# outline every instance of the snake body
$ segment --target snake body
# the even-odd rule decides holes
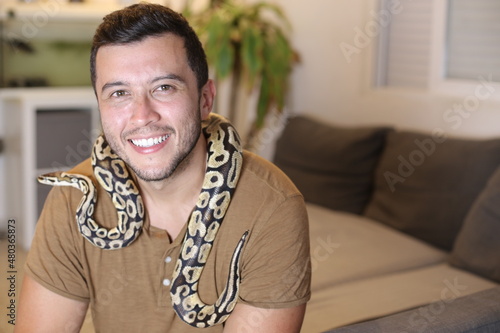
[[[203,184],[198,200],[188,222],[187,229],[173,274],[170,292],[174,310],[183,321],[194,327],[210,327],[224,322],[231,313],[237,302],[239,292],[240,272],[240,260],[243,247],[248,235],[248,231],[244,233],[233,252],[226,286],[216,303],[210,305],[203,302],[198,293],[198,284],[204,267],[230,202],[240,175],[242,163],[242,150],[240,140],[237,133],[230,123],[220,116],[212,114],[203,125],[203,132],[207,140],[207,166]],[[142,232],[145,209],[138,187],[131,176],[124,161],[115,154],[102,135],[95,141],[91,158],[95,178],[111,198],[117,212],[118,225],[109,230],[99,225],[93,217],[97,200],[97,191],[91,179],[87,176],[63,172],[46,174],[37,178],[39,182],[54,186],[73,186],[84,193],[76,212],[76,219],[79,230],[83,237],[97,247],[107,250],[119,249],[130,245]]]

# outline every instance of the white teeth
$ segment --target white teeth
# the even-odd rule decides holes
[[[166,139],[170,136],[166,135],[165,136],[153,138],[145,139],[136,139],[138,140],[131,139],[130,141],[135,145],[139,147],[147,148],[160,143],[166,140]]]

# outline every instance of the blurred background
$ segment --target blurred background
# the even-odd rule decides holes
[[[183,11],[206,43],[211,35],[207,23],[230,5],[236,21],[217,23],[237,25],[238,17],[261,10],[251,32],[239,27],[230,36],[216,35],[219,41],[227,37],[229,51],[221,43],[207,50],[211,64],[211,74],[219,86],[216,111],[231,118],[247,141],[247,147],[272,160],[275,139],[289,115],[307,114],[328,123],[352,125],[383,124],[429,132],[441,130],[451,136],[490,137],[499,135],[500,70],[500,2],[492,0],[465,1],[461,0],[309,0],[236,0],[232,1],[184,0],[157,0],[179,11]],[[0,5],[0,25],[2,40],[0,48],[0,136],[4,148],[0,156],[0,230],[5,230],[8,218],[16,218],[27,231],[22,233],[23,244],[29,246],[30,238],[47,189],[36,184],[36,175],[45,171],[70,167],[89,155],[91,142],[99,130],[98,112],[88,74],[90,45],[93,32],[105,14],[134,2],[130,0],[1,0]],[[272,52],[283,53],[283,65],[270,75],[274,83],[273,99],[261,100],[265,63],[280,63],[271,57]],[[267,24],[281,28],[282,39],[270,39],[281,46],[268,53],[264,47]],[[242,83],[236,92],[231,90],[238,75]],[[266,27],[261,35],[254,32],[262,23]],[[224,62],[228,55],[234,56],[232,62]],[[236,58],[242,58],[238,71]]]

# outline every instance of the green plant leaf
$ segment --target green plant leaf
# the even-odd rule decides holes
[[[224,78],[230,74],[234,61],[234,52],[231,43],[230,31],[227,24],[220,15],[213,15],[206,25],[206,30],[207,36],[205,44],[207,59],[209,63],[215,66],[217,76]]]
[[[284,28],[290,30],[291,30],[291,25],[289,21],[283,11],[278,5],[265,2],[260,2],[254,5],[256,11],[258,16],[260,17],[262,11],[267,10],[275,14],[280,22],[284,24]]]
[[[234,50],[231,46],[230,43],[222,42],[220,46],[219,52],[216,56],[215,65],[217,69],[217,73],[220,78],[224,78],[228,76],[231,72],[233,67],[234,61]]]
[[[244,68],[247,72],[248,77],[247,88],[250,89],[254,86],[256,79],[261,72],[263,67],[264,59],[263,54],[263,50],[264,42],[262,33],[254,27],[250,25],[243,33],[241,49],[242,63]]]
[[[270,103],[270,96],[269,81],[268,77],[264,76],[262,78],[257,106],[257,111],[255,123],[256,128],[261,128],[264,124],[265,118],[269,109]]]
[[[292,28],[282,9],[277,5],[262,1],[248,5],[244,0],[222,0],[216,5],[198,13],[185,10],[190,16],[190,21],[195,22],[196,30],[204,44],[209,64],[214,68],[218,77],[222,79],[231,74],[238,84],[234,84],[233,89],[240,86],[246,87],[249,92],[256,88],[259,92],[256,114],[255,128],[260,128],[264,123],[265,118],[271,107],[275,107],[279,110],[283,110],[288,83],[288,78],[295,60],[294,52],[286,35]]]
[[[268,67],[267,70],[272,79],[270,89],[273,100],[279,111],[284,107],[285,95],[287,88],[287,83],[293,61],[293,51],[285,36],[280,31],[276,31],[273,37],[273,42],[272,49],[268,49],[266,54]]]

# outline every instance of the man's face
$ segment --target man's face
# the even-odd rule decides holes
[[[188,64],[183,40],[174,34],[165,34],[158,37],[149,37],[140,42],[129,44],[104,46],[98,50],[96,58],[96,89],[104,134],[112,149],[135,171],[139,178],[148,181],[162,180],[170,176],[181,162],[188,156],[199,138],[201,127],[201,119],[205,119],[209,114],[215,92],[212,82],[207,83],[199,94],[195,75]]]

